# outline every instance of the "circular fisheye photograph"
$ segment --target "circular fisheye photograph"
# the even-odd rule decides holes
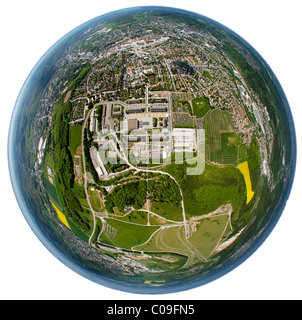
[[[285,94],[272,70],[255,49],[236,33],[212,19],[190,11],[165,7],[134,7],[108,13],[86,22],[70,32],[53,45],[37,63],[26,80],[17,99],[11,120],[8,143],[8,157],[11,182],[20,208],[31,229],[48,250],[65,265],[82,276],[106,287],[133,293],[156,294],[177,292],[198,287],[219,278],[237,267],[254,253],[268,236],[280,218],[290,193],[294,177],[296,161],[296,141],[293,120]]]

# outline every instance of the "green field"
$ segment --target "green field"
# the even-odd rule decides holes
[[[225,164],[229,164],[237,166],[238,162],[238,152],[239,136],[234,132],[222,132],[221,135],[221,145],[222,163]]]
[[[190,255],[190,251],[184,243],[183,234],[183,226],[174,226],[176,227],[163,228],[159,229],[156,233],[153,234],[152,238],[147,242],[141,245],[134,247],[134,249],[139,251],[154,252],[171,252],[187,256]]]
[[[74,126],[70,126],[70,150],[73,157],[76,153],[77,147],[81,145],[82,133],[82,125],[78,125]]]
[[[237,164],[237,149],[238,141],[236,137],[233,121],[231,115],[228,111],[223,111],[219,109],[215,109],[207,114],[205,118],[205,126],[207,139],[206,150],[206,160],[214,163],[223,164]]]
[[[179,227],[172,227],[165,229],[164,228],[160,237],[161,243],[160,245],[166,250],[173,250],[173,252],[186,255],[190,255],[191,251],[185,243],[186,243],[183,236],[183,226]]]
[[[62,207],[57,191],[55,184],[56,186],[56,175],[52,176],[54,177],[49,177],[47,170],[48,166],[54,173],[54,168],[53,157],[48,153],[45,154],[45,159],[43,171],[45,184],[46,189],[48,193],[50,199],[61,212],[63,210]],[[52,179],[52,184],[49,179],[49,178]]]
[[[189,242],[206,258],[210,255],[217,245],[220,239],[225,232],[229,219],[228,215],[222,215],[220,216],[208,218],[201,220],[199,224],[197,225],[197,229],[195,233],[189,238]]]
[[[94,187],[90,187],[88,190],[89,195],[91,202],[92,205],[94,209],[99,210],[101,209],[101,205],[99,196],[98,192]]]
[[[229,215],[227,214],[218,214],[211,217],[202,219],[196,223],[196,230],[187,240],[184,236],[184,226],[179,226],[163,227],[153,234],[149,241],[141,245],[135,247],[132,249],[139,251],[158,253],[169,252],[187,257],[187,264],[189,265],[194,263],[198,260],[205,260],[211,255],[216,247],[223,238],[225,234],[230,232]]]
[[[89,240],[89,236],[81,230],[73,220],[69,219],[67,219],[69,225],[74,234],[81,239],[86,242],[90,241]]]
[[[165,171],[169,172],[178,182],[182,188],[184,204],[187,217],[198,216],[208,213],[217,209],[218,207],[227,203],[231,203],[234,209],[238,209],[245,202],[246,196],[246,192],[244,178],[238,169],[232,166],[220,167],[206,163],[204,172],[200,175],[186,175],[186,164],[179,165],[173,163],[165,167]]]
[[[114,238],[110,239],[105,235],[102,234],[100,237],[100,241],[102,239],[109,240],[113,245],[117,247],[126,249],[130,249],[135,246],[139,245],[145,242],[151,237],[152,233],[156,231],[160,227],[152,226],[148,226],[125,222],[118,220],[106,218],[106,223],[113,228],[117,230],[116,234]]]
[[[152,202],[151,209],[149,210],[167,219],[177,221],[182,221],[183,219],[182,213],[182,209],[180,204],[176,205],[170,202]]]
[[[130,213],[126,214],[122,217],[117,218],[122,221],[136,223],[136,224],[147,225],[148,219],[147,214],[148,216],[148,213],[144,211],[131,211]]]
[[[192,99],[193,109],[194,115],[198,118],[204,117],[208,111],[212,108],[209,101],[209,98],[206,97],[202,98]]]
[[[243,144],[239,146],[238,159],[238,163],[241,163],[248,160],[247,147],[245,144]]]

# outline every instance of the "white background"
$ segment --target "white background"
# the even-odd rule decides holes
[[[23,1],[11,0],[1,2],[0,16],[0,117],[1,121],[0,148],[0,198],[0,299],[112,299],[116,300],[131,299],[153,299],[157,300],[166,299],[302,299],[302,265],[301,242],[302,217],[301,202],[302,187],[301,162],[299,146],[302,136],[301,128],[302,56],[301,34],[302,30],[301,15],[301,0],[255,0],[251,1],[229,0],[207,0],[123,1],[65,0],[39,1],[31,0]],[[101,14],[122,8],[142,5],[161,5],[181,8],[196,12],[218,21],[236,32],[251,44],[269,64],[279,80],[287,96],[292,111],[296,126],[298,152],[296,176],[291,194],[283,214],[276,227],[265,242],[247,261],[225,276],[204,286],[184,292],[165,295],[140,295],[121,292],[103,287],[83,278],[66,267],[48,252],[29,228],[17,204],[10,182],[7,161],[7,139],[10,119],[17,96],[24,81],[40,57],[60,38],[77,26]]]

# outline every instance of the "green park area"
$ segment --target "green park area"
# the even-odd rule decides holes
[[[88,192],[91,202],[92,205],[95,210],[100,210],[102,209],[102,205],[100,201],[100,198],[98,190],[94,187],[89,187]]]
[[[209,101],[209,98],[205,97],[203,98],[197,98],[192,100],[193,107],[193,111],[194,115],[198,118],[201,118],[205,116],[209,110],[213,109],[212,108]]]
[[[75,126],[70,126],[70,150],[72,155],[74,156],[76,153],[78,147],[81,146],[82,132],[82,127],[81,125],[77,125]]]

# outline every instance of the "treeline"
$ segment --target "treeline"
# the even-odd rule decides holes
[[[96,182],[99,180],[98,175],[93,165],[90,155],[90,148],[92,147],[93,141],[93,140],[90,134],[89,133],[91,132],[86,129],[85,127],[84,132],[83,140],[84,152],[86,168],[91,174],[95,182]],[[88,136],[89,134],[89,138]]]
[[[68,90],[73,90],[78,87],[81,82],[86,76],[90,70],[91,68],[92,67],[88,64],[87,63],[72,82],[71,80],[71,83],[68,88]]]
[[[103,105],[99,105],[97,108],[97,116],[96,114],[97,118],[98,122],[97,121],[98,125],[98,130],[100,131],[102,127],[102,117]]]
[[[109,186],[114,183],[117,183],[118,180],[121,180],[133,174],[134,170],[128,170],[128,171],[109,180],[98,181],[97,184],[101,186]]]
[[[59,181],[62,186],[67,189],[73,188],[74,182],[74,177],[72,156],[69,149],[69,122],[72,106],[70,102],[63,103],[59,102],[54,109],[52,117],[53,133],[54,160],[55,166],[55,171],[57,175]]]
[[[82,216],[83,210],[77,197],[73,189],[74,183],[73,159],[69,147],[69,123],[72,106],[70,102],[64,103],[60,100],[55,107],[52,114],[53,138],[53,151],[54,167],[62,195],[62,203],[64,214],[76,222],[79,227],[84,230],[89,230],[90,228],[89,224],[83,220]]]
[[[258,184],[260,180],[261,171],[260,170],[261,159],[259,149],[259,145],[257,140],[255,136],[254,136],[249,148],[247,148],[248,161],[250,173],[251,177],[252,185],[255,188]]]

